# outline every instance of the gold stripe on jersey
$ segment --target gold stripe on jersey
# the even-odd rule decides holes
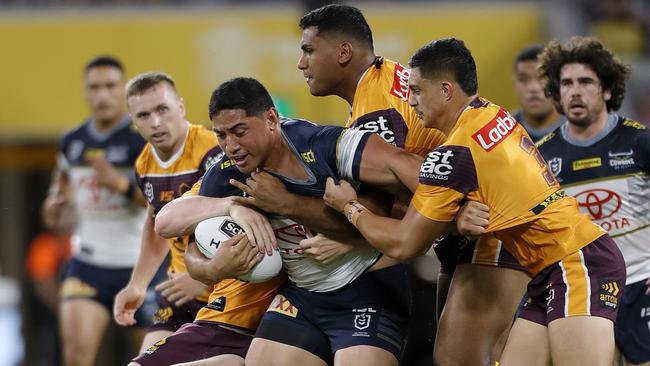
[[[413,207],[421,214],[434,221],[445,222],[452,221],[459,209],[462,199],[476,200],[484,203],[490,207],[490,218],[486,230],[493,233],[513,256],[534,275],[546,267],[577,251],[604,234],[604,230],[590,221],[588,217],[580,213],[576,201],[570,197],[564,197],[559,191],[559,185],[525,131],[506,110],[483,99],[478,99],[461,114],[447,141],[427,156],[420,171],[420,183],[412,200]]]
[[[232,325],[254,331],[260,323],[261,319],[274,297],[277,289],[286,280],[286,272],[282,271],[279,275],[266,282],[260,283],[253,283],[232,279],[224,280],[215,285],[213,290],[209,298],[208,304],[197,313],[196,320]]]
[[[435,129],[427,129],[423,127],[422,122],[408,102],[408,79],[410,70],[395,61],[382,58],[378,58],[374,64],[370,66],[359,82],[354,98],[350,117],[347,122],[346,127],[356,127],[376,133],[383,137],[386,141],[417,155],[424,156],[433,148],[443,143],[446,138],[443,133]]]

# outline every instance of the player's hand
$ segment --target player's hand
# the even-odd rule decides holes
[[[470,239],[474,239],[486,232],[484,228],[488,225],[489,215],[489,207],[477,201],[467,201],[460,209],[456,217],[456,225],[459,233],[464,236],[468,237]]]
[[[206,291],[209,287],[202,283],[191,278],[187,272],[182,272],[180,273],[168,273],[169,279],[159,284],[155,288],[156,291],[160,291],[162,296],[164,296],[168,301],[173,302],[175,306],[180,306],[192,300]]]
[[[355,189],[347,181],[341,180],[338,185],[334,181],[331,177],[328,177],[326,183],[326,191],[323,197],[327,205],[339,212],[343,212],[344,206],[351,201],[357,200],[357,195]]]
[[[276,177],[265,171],[251,172],[251,176],[247,179],[245,184],[233,179],[229,180],[232,185],[240,189],[246,193],[248,197],[238,197],[236,202],[243,203],[257,208],[265,212],[281,215],[286,215],[287,210],[290,208],[292,201],[292,194],[287,191],[285,185]]]
[[[133,286],[128,285],[118,293],[115,298],[113,308],[113,317],[117,324],[123,326],[131,326],[136,324],[135,315],[136,311],[140,308],[144,301],[146,289],[138,289]]]
[[[113,165],[102,156],[98,156],[93,158],[92,159],[92,167],[95,173],[95,178],[99,184],[115,192],[124,193],[128,190],[129,182],[130,184],[128,177],[121,175]]]
[[[188,271],[193,278],[202,282],[208,285],[214,284],[226,278],[235,278],[247,273],[263,258],[264,254],[259,252],[256,247],[252,246],[249,242],[247,236],[243,234],[239,234],[228,240],[222,242],[217,249],[213,258],[208,259],[199,251],[194,242],[189,243],[185,253],[185,261]]]
[[[300,246],[304,251],[305,254],[324,264],[330,263],[339,257],[351,251],[355,246],[348,244],[333,240],[321,234],[317,234],[317,235],[300,241]]]
[[[78,220],[76,208],[74,204],[71,200],[67,199],[65,195],[60,193],[56,193],[47,196],[42,205],[41,214],[44,226],[51,230],[58,233],[71,233],[73,232]]]
[[[277,248],[277,241],[272,227],[266,215],[257,210],[245,205],[236,202],[229,207],[229,214],[237,224],[243,228],[248,238],[248,241],[252,246],[257,247],[260,252],[272,255],[274,248]],[[234,200],[240,197],[233,197]]]

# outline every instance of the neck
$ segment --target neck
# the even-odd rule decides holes
[[[603,109],[595,120],[588,124],[576,124],[569,121],[568,126],[568,130],[569,136],[577,140],[588,140],[594,137],[604,129],[606,125],[608,118],[608,113],[606,109]]]
[[[95,127],[98,132],[105,132],[109,130],[119,123],[120,122],[121,122],[125,115],[121,114],[113,118],[109,119],[99,119],[95,118]]]
[[[347,101],[350,106],[352,106],[358,85],[361,78],[369,67],[371,67],[375,60],[375,55],[371,52],[367,52],[361,57],[355,60],[353,59],[348,66],[349,69],[346,71],[349,76],[343,78],[338,92],[334,93],[338,96]]]
[[[543,116],[533,116],[523,112],[522,113],[525,122],[531,127],[536,129],[540,129],[552,126],[555,123],[560,120],[560,116],[554,108],[551,112]]]
[[[185,123],[182,135],[169,149],[161,149],[154,147],[155,150],[159,158],[164,161],[167,161],[175,154],[180,150],[187,138],[190,124],[187,120],[183,122]]]
[[[293,153],[293,152],[287,144],[279,130],[277,130],[271,148],[270,152],[266,160],[260,164],[260,168],[273,172],[280,175],[297,179],[305,179],[307,175],[303,167]]]
[[[446,121],[442,127],[441,125],[440,131],[449,136],[450,133],[456,125],[460,116],[470,104],[470,103],[479,96],[475,94],[470,96],[464,96],[454,103],[452,108],[450,108],[450,113],[445,120]]]

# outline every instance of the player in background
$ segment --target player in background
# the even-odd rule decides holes
[[[628,365],[650,365],[650,296],[650,247],[647,242],[650,234],[650,135],[645,126],[615,113],[620,108],[625,92],[625,85],[630,69],[594,38],[575,37],[563,44],[552,42],[544,50],[540,57],[540,69],[546,92],[554,101],[568,121],[556,129],[539,143],[538,149],[549,165],[552,172],[568,194],[576,198],[582,210],[613,236],[626,261],[627,277],[625,289],[609,288],[607,283],[595,291],[600,294],[600,303],[614,300],[613,294],[623,290],[622,301],[612,304],[619,307],[617,321],[614,328],[617,347],[625,358]],[[538,323],[536,316],[528,317],[525,307],[521,316]]]
[[[623,286],[625,275],[623,256],[604,230],[580,213],[576,201],[564,194],[525,131],[506,110],[477,96],[476,68],[471,54],[462,41],[454,39],[442,39],[421,47],[412,57],[409,84],[411,91],[410,101],[427,126],[439,128],[448,135],[448,140],[430,153],[420,169],[420,184],[402,221],[376,215],[356,201],[356,193],[348,183],[343,181],[338,185],[329,179],[325,199],[330,206],[345,214],[371,244],[390,256],[402,259],[412,258],[425,250],[431,241],[445,231],[458,212],[463,199],[479,200],[490,207],[491,214],[486,229],[486,235],[494,234],[527,270],[533,278],[527,287],[533,303],[543,310],[544,326],[517,317],[500,361],[502,365],[573,365],[580,364],[611,365],[614,355],[614,323],[617,307],[603,304],[598,300],[598,290],[603,282],[613,286]],[[484,278],[476,277],[471,280],[481,282]],[[621,293],[612,296],[619,300]]]
[[[188,237],[181,237],[165,240],[154,232],[154,218],[163,205],[189,190],[215,160],[220,152],[215,134],[201,125],[194,125],[186,120],[183,99],[179,96],[173,78],[163,72],[150,72],[138,75],[128,82],[126,88],[127,106],[135,126],[147,143],[136,161],[136,180],[147,201],[147,214],[142,233],[141,252],[128,284],[116,295],[112,314],[119,325],[126,326],[137,324],[134,315],[144,301],[147,288],[170,251],[171,261],[168,271],[168,279],[157,286],[156,290],[161,292],[159,307],[154,316],[154,324],[148,328],[139,353],[141,353],[155,342],[174,332],[182,325],[193,321],[199,309],[207,303],[209,292],[207,286],[191,278],[187,273],[183,257]]]
[[[92,112],[90,118],[64,136],[61,142],[57,168],[43,210],[45,222],[66,225],[72,221],[75,228],[72,243],[72,257],[61,288],[60,323],[62,335],[64,360],[66,365],[89,365],[93,364],[101,339],[110,321],[114,296],[127,282],[139,251],[139,238],[145,215],[142,196],[138,194],[133,177],[133,165],[145,142],[131,126],[131,121],[124,113],[124,68],[117,59],[110,57],[99,57],[90,61],[84,69],[84,94]],[[152,313],[139,312],[142,319],[141,325],[146,325]],[[152,291],[149,301],[148,312],[156,303]]]
[[[533,45],[522,50],[516,58],[514,64],[514,70],[515,74],[514,83],[514,90],[518,100],[520,108],[514,115],[517,120],[525,129],[533,141],[536,142],[562,124],[565,120],[556,110],[552,99],[548,98],[544,93],[543,87],[537,74],[537,70],[539,65],[538,57],[544,47],[541,45]]]

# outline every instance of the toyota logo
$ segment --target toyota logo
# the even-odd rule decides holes
[[[612,191],[604,189],[591,189],[579,193],[574,196],[576,198],[580,207],[586,210],[594,220],[604,219],[610,217],[620,209],[622,202],[620,196],[616,193]]]

